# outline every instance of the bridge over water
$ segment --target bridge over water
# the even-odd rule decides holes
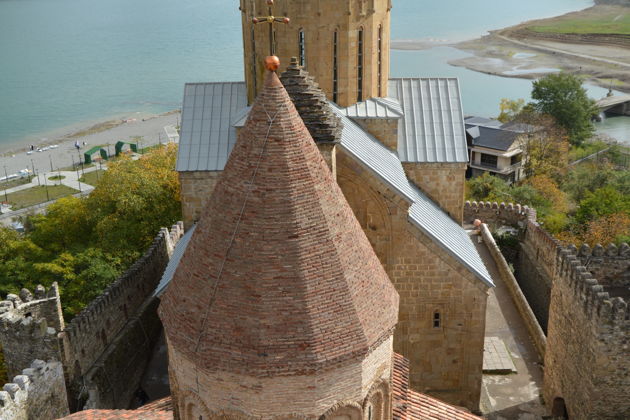
[[[596,104],[600,111],[609,113],[614,114],[630,116],[630,95],[614,95],[603,98],[596,102]]]

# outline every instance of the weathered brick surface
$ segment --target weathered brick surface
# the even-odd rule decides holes
[[[5,384],[0,394],[0,418],[6,420],[53,420],[69,414],[67,396],[65,390],[63,369],[60,361],[52,361],[46,362],[39,360],[35,360],[14,379],[12,383]]]
[[[445,211],[458,223],[461,224],[463,220],[464,197],[465,191],[465,172],[467,167],[467,163],[415,163],[403,162],[403,167],[409,179],[413,182]]]
[[[402,354],[410,360],[410,383],[413,388],[438,397],[450,403],[467,407],[472,410],[478,410],[480,393],[487,287],[475,278],[443,250],[439,248],[408,221],[408,204],[349,157],[339,151],[338,156],[338,181],[356,216],[400,295],[399,321],[394,336],[395,351]],[[433,328],[433,316],[436,311],[441,312],[442,324],[440,328]]]
[[[630,365],[630,352],[627,347],[630,330],[630,321],[628,315],[627,301],[606,291],[573,254],[574,250],[558,248],[552,289],[544,376],[544,397],[550,409],[558,398],[564,399],[570,419],[613,419],[630,418],[630,404],[627,399],[630,394],[630,380],[628,376]]]
[[[317,419],[328,412],[328,418],[335,418],[329,411],[332,407],[339,408],[350,406],[361,407],[374,383],[389,383],[392,372],[393,351],[391,337],[376,348],[359,363],[342,363],[332,369],[325,369],[286,376],[255,377],[248,375],[225,371],[201,371],[196,363],[169,343],[169,367],[171,374],[177,377],[177,394],[177,402],[181,418],[195,420],[199,418],[188,415],[192,411],[189,406],[193,404],[203,418],[217,418],[223,416],[236,415],[240,418],[294,418]]]
[[[290,63],[290,57],[299,57],[298,32],[304,29],[306,42],[306,68],[323,89],[329,99],[333,99],[333,33],[338,30],[338,104],[344,107],[357,102],[358,30],[364,28],[363,99],[378,96],[386,97],[389,73],[390,16],[391,0],[353,0],[340,3],[338,0],[321,0],[316,2],[308,0],[290,1],[277,0],[274,9],[274,15],[290,16],[291,21],[290,25],[276,25],[277,54],[282,62],[280,72]],[[265,23],[252,27],[251,21],[255,16],[268,16],[268,9],[265,0],[240,0],[240,9],[242,13],[244,48],[244,65],[249,101],[253,102],[255,91],[259,91],[263,84],[263,59],[270,54],[268,28]],[[382,25],[382,52],[380,92],[378,77],[378,27]]]
[[[397,320],[398,296],[325,162],[275,73],[268,73],[265,88],[259,95],[208,204],[160,306],[160,311],[169,345],[171,376],[175,378],[176,400],[185,419],[219,408],[234,407],[251,415],[266,418],[283,413],[298,413],[318,417],[339,402],[348,401],[358,404],[377,380],[389,380],[392,360],[391,334]],[[220,401],[222,386],[228,389]]]
[[[188,172],[179,172],[180,189],[182,208],[182,215],[185,229],[187,230],[197,221],[198,221],[202,211],[205,207],[209,198],[214,190],[221,171],[192,171]]]

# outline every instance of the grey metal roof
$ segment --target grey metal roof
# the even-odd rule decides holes
[[[360,102],[343,109],[346,116],[353,118],[369,118],[398,119],[403,117],[403,111],[398,101],[391,98],[371,98],[365,101]]]
[[[478,129],[479,135],[473,138],[472,144],[475,146],[484,147],[497,150],[505,151],[509,150],[520,134],[517,132],[497,128],[481,126],[473,126],[467,125],[467,129]]]
[[[478,125],[490,127],[499,127],[503,124],[499,121],[494,119],[491,119],[482,117],[470,116],[465,118],[465,122],[466,124],[478,126]]]
[[[398,154],[402,162],[412,162],[463,163],[468,161],[466,140],[459,85],[457,78],[402,78],[389,80],[389,96],[397,100],[403,109],[404,117],[399,121]]]
[[[236,132],[231,123],[242,109],[247,106],[246,86],[244,82],[226,82],[222,83],[190,83],[185,85],[182,113],[180,140],[176,171],[209,171],[222,170],[236,139]]]
[[[189,229],[179,241],[176,246],[159,283],[153,295],[159,297],[162,295],[171,281],[178,265],[186,249],[196,227],[195,225],[190,229]]]
[[[408,180],[401,163],[397,156],[376,139],[364,131],[354,122],[344,115],[344,111],[331,104],[333,109],[342,119],[344,127],[340,147],[359,162],[382,181],[412,204],[409,213],[409,221],[461,263],[479,279],[490,287],[494,286],[492,279],[466,231],[454,221],[438,206]]]

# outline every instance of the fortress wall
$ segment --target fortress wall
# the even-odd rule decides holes
[[[36,287],[35,296],[25,289],[20,292],[20,296],[9,294],[5,300],[0,302],[0,342],[4,355],[5,363],[9,377],[19,375],[23,369],[28,368],[34,359],[51,360],[61,361],[60,349],[57,334],[63,326],[63,320],[60,307],[58,286],[55,282],[48,292],[41,286]]]
[[[79,394],[83,385],[77,380],[87,373],[110,346],[119,344],[117,338],[123,329],[138,314],[139,310],[152,294],[159,282],[176,243],[183,234],[183,226],[180,222],[172,227],[171,231],[163,228],[143,256],[138,260],[120,277],[68,324],[61,335],[62,339],[64,365],[69,386],[69,394],[74,396]]]
[[[85,376],[85,382],[89,400],[85,403],[84,409],[99,408],[116,408],[123,409],[128,408],[140,384],[144,372],[150,360],[153,349],[159,337],[162,327],[157,311],[159,304],[159,299],[151,297],[142,306],[138,312],[118,335],[113,342]]]
[[[627,373],[630,368],[630,352],[627,345],[627,338],[630,331],[630,319],[626,300],[607,292],[582,263],[579,257],[570,249],[559,249],[556,255],[556,270],[551,298],[543,396],[550,408],[558,397],[564,399],[570,418],[581,419],[607,419],[630,418],[630,406],[627,401],[630,389]]]
[[[62,364],[58,361],[51,361],[47,363],[40,360],[34,360],[29,368],[22,370],[21,375],[15,376],[12,383],[5,384],[0,393],[0,418],[8,420],[53,420],[69,414]]]
[[[630,246],[623,242],[619,247],[613,244],[609,244],[606,248],[599,244],[595,245],[592,249],[586,244],[582,245],[579,250],[572,248],[573,252],[584,266],[588,267],[589,272],[597,279],[599,283],[605,286],[616,287],[625,287],[630,286]]]
[[[463,224],[472,224],[475,219],[479,219],[484,223],[494,229],[504,225],[522,229],[526,227],[528,221],[536,221],[536,211],[528,206],[521,206],[520,204],[489,202],[466,201],[464,205],[463,220]]]

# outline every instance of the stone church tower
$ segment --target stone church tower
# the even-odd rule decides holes
[[[291,57],[298,57],[299,63],[314,77],[329,99],[343,107],[374,97],[386,97],[388,93],[389,66],[390,20],[391,0],[275,0],[271,11],[277,16],[290,17],[290,24],[274,24],[275,42],[275,53],[285,65],[281,68],[283,72]],[[264,69],[262,64],[263,58],[270,54],[269,28],[267,23],[255,25],[251,21],[257,17],[267,17],[269,13],[268,0],[240,0],[244,46],[244,60],[248,97],[250,104],[262,86]]]
[[[398,295],[277,75],[269,72],[214,191],[189,243],[159,308],[168,344],[170,381],[176,419],[193,420],[217,418],[244,419],[298,418],[303,419],[392,420],[393,331],[398,319]]]

